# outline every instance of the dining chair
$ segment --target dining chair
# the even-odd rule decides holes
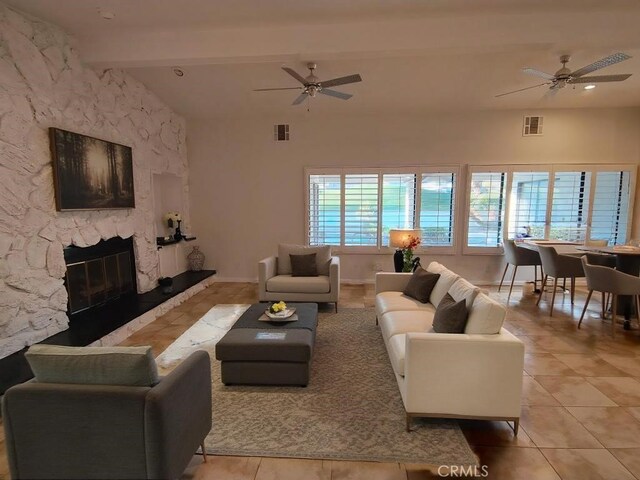
[[[582,322],[591,298],[593,291],[599,291],[605,293],[611,294],[612,298],[611,316],[612,322],[612,336],[615,336],[615,330],[618,302],[618,295],[624,295],[633,296],[634,300],[637,320],[640,326],[640,310],[639,306],[640,296],[640,277],[632,275],[604,266],[591,264],[587,255],[580,258],[586,275],[588,290],[587,298],[579,321],[578,328],[580,328]]]
[[[541,260],[544,273],[541,289],[536,305],[539,305],[549,276],[553,277],[554,281],[549,316],[552,316],[558,283],[558,279],[563,279],[570,278],[571,282],[570,290],[571,298],[571,304],[574,304],[575,290],[575,278],[581,278],[585,276],[580,258],[576,256],[558,254],[554,247],[538,245],[538,250]]]
[[[509,302],[513,287],[515,277],[519,266],[534,266],[534,291],[537,286],[537,266],[541,266],[541,278],[543,274],[542,269],[542,264],[539,253],[536,251],[517,246],[514,240],[506,240],[503,245],[506,262],[505,268],[499,285],[498,292],[499,292],[503,284],[509,265],[513,265],[514,267],[513,274],[511,280],[507,303]]]

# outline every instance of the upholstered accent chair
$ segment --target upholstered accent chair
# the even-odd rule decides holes
[[[334,303],[337,312],[340,289],[340,262],[338,256],[331,256],[331,246],[307,246],[287,244],[279,244],[278,249],[278,255],[265,258],[259,262],[259,298],[261,302],[276,301]],[[296,276],[292,269],[291,256],[311,255],[315,254],[316,267],[317,275],[305,276]]]
[[[537,267],[540,266],[541,270],[541,277],[543,276],[542,271],[542,264],[540,254],[536,251],[531,250],[518,246],[514,240],[507,239],[503,245],[506,262],[505,268],[497,291],[500,292],[502,286],[508,269],[510,264],[514,266],[513,274],[511,280],[507,302],[509,302],[513,287],[514,282],[517,272],[519,266],[534,266],[534,291],[537,287]]]
[[[157,383],[149,385],[137,380],[128,386],[108,384],[60,383],[39,380],[39,373],[34,370],[36,379],[8,389],[3,397],[2,408],[10,473],[13,479],[160,479],[179,478],[212,427],[211,377],[209,354],[199,351],[192,354],[163,379],[156,376]],[[95,377],[102,378],[113,371],[115,362],[111,359],[98,368]],[[129,368],[121,368],[120,378],[131,377]],[[50,381],[57,373],[46,372]],[[66,364],[78,362],[72,357]]]

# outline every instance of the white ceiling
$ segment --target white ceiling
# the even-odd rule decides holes
[[[306,111],[306,103],[296,107],[290,105],[297,91],[253,92],[255,88],[296,86],[296,81],[279,68],[286,64],[306,76],[305,62],[318,62],[317,76],[324,79],[360,72],[364,82],[335,88],[355,95],[348,102],[322,96],[308,102],[312,112],[335,114],[413,113],[428,110],[617,107],[640,106],[640,0],[335,0],[135,0],[7,0],[8,4],[58,25],[74,36],[82,58],[99,68],[125,68],[186,118],[205,118],[264,114],[289,115]],[[594,91],[566,88],[552,98],[544,98],[545,87],[495,99],[496,94],[540,83],[539,79],[525,75],[519,70],[527,65],[553,74],[560,66],[558,55],[568,52],[573,56],[568,68],[576,69],[619,50],[634,58],[602,70],[600,74],[633,73],[625,82],[600,84]],[[116,14],[113,20],[101,19],[99,9]],[[170,67],[179,65],[186,74],[179,79]]]

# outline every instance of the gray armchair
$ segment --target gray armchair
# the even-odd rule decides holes
[[[212,427],[210,358],[206,352],[199,351],[194,353],[153,387],[41,383],[33,381],[12,387],[3,395],[2,408],[10,472],[13,479],[63,478],[68,479],[166,479],[179,478]]]
[[[258,266],[259,280],[259,301],[321,302],[334,303],[337,312],[340,290],[340,262],[338,257],[331,255],[330,246],[304,246],[281,244],[278,249],[278,256],[271,256],[260,261]],[[307,254],[316,252],[318,275],[309,277],[305,276],[300,277],[292,276],[289,254]]]

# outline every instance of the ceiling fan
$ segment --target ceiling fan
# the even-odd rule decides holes
[[[632,57],[627,54],[619,52],[603,58],[591,64],[572,72],[566,65],[570,59],[570,55],[561,55],[560,60],[562,67],[555,74],[551,74],[535,69],[527,67],[522,69],[522,72],[531,75],[547,80],[543,83],[496,95],[496,97],[500,97],[546,85],[550,85],[549,89],[552,94],[558,90],[572,84],[588,84],[602,82],[617,82],[626,80],[631,74],[602,75],[596,76],[583,76],[585,75],[628,59]]]
[[[347,101],[353,95],[333,90],[328,88],[352,83],[361,82],[363,78],[358,74],[350,75],[329,80],[321,81],[315,76],[314,71],[318,66],[314,63],[308,63],[307,67],[311,73],[306,78],[297,73],[296,71],[288,67],[281,68],[303,85],[302,86],[292,87],[255,89],[254,91],[298,90],[304,90],[294,101],[291,105],[297,105],[303,102],[307,97],[315,97],[317,93],[330,96]]]

